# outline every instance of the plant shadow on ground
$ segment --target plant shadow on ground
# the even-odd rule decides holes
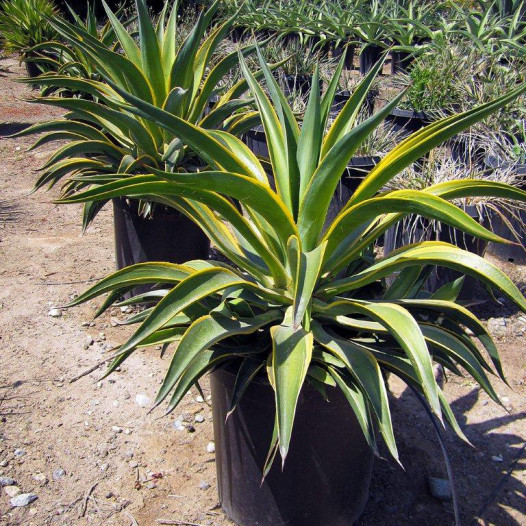
[[[0,226],[4,225],[2,224],[13,222],[17,220],[21,214],[21,212],[16,204],[13,204],[8,201],[4,200],[0,200]]]
[[[526,515],[526,487],[516,475],[526,468],[523,446],[525,439],[515,434],[498,432],[502,427],[526,417],[526,411],[509,415],[503,407],[501,416],[467,424],[466,412],[473,408],[479,399],[479,389],[474,389],[450,404],[459,424],[474,447],[464,443],[448,428],[443,435],[455,478],[461,522],[462,526],[473,526],[477,524],[521,525],[506,509],[515,509]],[[454,523],[453,505],[451,501],[442,502],[431,496],[428,484],[428,477],[447,478],[447,473],[436,434],[422,405],[408,387],[398,399],[391,397],[391,410],[401,461],[405,471],[390,458],[385,447],[380,445],[380,453],[383,459],[377,459],[374,468],[369,501],[358,524],[362,526],[372,526],[380,523],[403,526],[423,524],[441,526]],[[501,455],[504,462],[494,462],[491,457]],[[513,465],[513,471],[509,477],[508,472]]]
[[[0,137],[4,137],[8,138],[9,136],[24,130],[31,126],[31,123],[17,122],[10,123],[0,123]]]

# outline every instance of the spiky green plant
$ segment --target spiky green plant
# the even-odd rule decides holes
[[[31,53],[42,56],[41,63],[46,64],[52,75],[67,75],[77,78],[82,78],[101,81],[102,79],[96,65],[82,47],[75,45],[70,45],[58,40],[53,40],[40,43],[30,49]],[[67,7],[75,25],[80,28],[100,42],[102,46],[114,51],[119,44],[114,28],[109,20],[101,25],[97,19],[94,6],[88,2],[86,16],[83,20],[68,4]],[[126,20],[122,21],[123,6],[115,14],[125,29],[136,20],[134,16]],[[54,86],[49,86],[48,91],[53,90]],[[71,94],[70,90],[65,90],[67,94]],[[47,94],[45,89],[42,94]]]
[[[27,60],[32,55],[31,50],[35,45],[55,39],[58,34],[45,18],[49,17],[53,18],[59,16],[58,10],[52,0],[3,0],[0,4],[0,33],[3,37],[3,43],[6,52],[18,52],[23,60]]]
[[[190,261],[183,265],[151,263],[128,267],[100,281],[71,304],[76,305],[109,292],[99,313],[110,307],[122,293],[142,283],[154,283],[165,289],[127,302],[150,301],[153,305],[129,321],[141,324],[118,351],[108,374],[140,347],[178,342],[155,404],[169,398],[168,411],[173,410],[190,388],[208,371],[229,361],[239,366],[233,404],[258,372],[264,373],[275,392],[276,412],[275,429],[265,473],[279,450],[284,461],[288,452],[298,397],[305,380],[324,391],[337,385],[346,396],[371,447],[376,451],[375,428],[379,429],[393,456],[398,459],[383,371],[390,371],[423,394],[439,419],[445,418],[461,437],[465,438],[433,374],[433,360],[457,375],[465,368],[494,400],[499,401],[487,375],[504,375],[496,346],[480,321],[457,301],[458,283],[450,284],[431,297],[421,292],[428,266],[443,265],[476,277],[526,310],[526,300],[508,277],[486,260],[445,243],[427,242],[404,247],[376,262],[371,249],[376,239],[408,214],[419,214],[487,240],[501,240],[449,201],[463,197],[492,195],[525,201],[526,193],[501,183],[466,179],[439,184],[420,190],[380,191],[392,178],[436,146],[501,107],[526,90],[525,84],[492,102],[432,124],[410,136],[383,157],[328,227],[324,227],[331,198],[350,158],[400,100],[402,94],[364,122],[356,124],[359,110],[382,63],[377,64],[358,86],[326,133],[331,105],[343,66],[343,58],[324,96],[312,89],[302,126],[297,120],[268,68],[262,63],[270,99],[244,64],[242,68],[259,109],[267,137],[276,190],[271,189],[267,175],[257,158],[236,138],[223,133],[220,137],[119,89],[130,111],[152,119],[179,137],[202,156],[212,169],[198,174],[158,171],[107,184],[64,200],[70,202],[133,195],[179,207],[202,228],[232,264],[209,261]],[[397,275],[391,287],[385,288],[385,277]],[[240,201],[242,212],[233,202]]]
[[[218,1],[200,15],[193,29],[181,45],[177,47],[177,9],[167,2],[155,27],[150,19],[145,0],[137,0],[138,44],[110,9],[105,5],[108,17],[121,49],[92,35],[88,29],[64,20],[49,20],[69,46],[80,49],[94,71],[98,71],[104,80],[72,76],[68,74],[47,75],[41,79],[26,82],[88,94],[92,100],[54,96],[35,98],[33,102],[59,107],[68,111],[64,118],[32,126],[17,136],[48,131],[36,141],[32,148],[59,139],[68,141],[46,163],[34,188],[52,186],[66,177],[63,190],[66,196],[95,183],[91,176],[108,174],[110,178],[128,178],[131,174],[148,173],[154,168],[175,172],[198,170],[200,160],[178,134],[167,130],[154,121],[137,116],[125,109],[120,91],[125,90],[148,103],[189,123],[208,129],[217,140],[224,141],[226,131],[236,135],[258,122],[253,111],[244,111],[251,101],[243,96],[248,86],[243,79],[223,93],[211,110],[208,104],[223,76],[238,63],[238,53],[233,51],[209,69],[211,57],[233,23],[233,19],[213,28],[213,19],[218,6]],[[103,203],[89,204],[85,206],[84,227],[88,225]],[[242,49],[242,55],[248,55],[256,48],[253,44]],[[145,205],[144,212],[149,213],[150,207]]]

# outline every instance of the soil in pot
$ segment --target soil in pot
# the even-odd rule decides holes
[[[366,75],[380,59],[384,50],[381,46],[373,45],[368,45],[362,49],[359,58],[359,64],[360,74]]]
[[[263,378],[252,382],[243,396],[235,412],[225,421],[234,387],[236,376],[232,370],[221,368],[211,373],[212,401],[219,497],[224,511],[238,526],[322,526],[352,526],[361,513],[367,500],[373,462],[373,456],[349,404],[339,389],[327,388],[329,403],[309,384],[305,385],[300,395],[289,453],[282,472],[279,457],[262,484],[262,473],[272,434],[275,412],[274,394],[272,388]]]
[[[456,229],[442,224],[438,230],[438,225],[432,224],[424,218],[411,216],[404,221],[400,222],[385,233],[384,242],[384,254],[386,255],[399,248],[410,244],[429,240],[446,242],[483,257],[487,246],[487,241],[474,237]],[[424,289],[432,293],[463,275],[460,272],[447,268],[434,266],[425,285]],[[486,298],[487,294],[479,281],[467,275],[459,298],[465,300]],[[486,217],[474,206],[467,206],[464,210],[481,224],[486,224]]]
[[[196,259],[208,259],[208,255],[210,244],[208,239],[201,229],[177,210],[161,206],[157,206],[151,219],[142,217],[138,213],[138,201],[120,198],[113,200],[116,266],[120,269],[133,264],[151,261],[162,261],[174,263],[182,263]],[[141,286],[133,290],[135,294],[148,291],[150,286]]]

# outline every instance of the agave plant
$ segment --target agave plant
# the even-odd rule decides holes
[[[35,187],[52,186],[67,176],[63,189],[65,195],[70,195],[93,183],[92,175],[110,174],[114,178],[128,178],[130,174],[147,173],[152,169],[162,169],[174,172],[196,170],[200,162],[183,139],[150,120],[135,116],[122,107],[124,100],[118,90],[129,90],[131,94],[190,123],[209,129],[216,139],[222,141],[225,132],[240,133],[256,124],[255,113],[243,111],[251,101],[242,97],[248,87],[244,79],[224,92],[211,110],[208,104],[224,74],[238,64],[238,53],[233,51],[209,69],[212,55],[232,24],[232,19],[212,29],[212,21],[218,6],[218,1],[199,16],[197,23],[180,47],[176,48],[177,30],[177,10],[175,6],[169,13],[169,2],[164,8],[156,26],[150,21],[145,0],[136,0],[139,32],[139,45],[105,4],[107,14],[121,50],[93,36],[87,28],[58,19],[49,21],[69,45],[80,50],[87,58],[92,68],[100,73],[104,81],[65,74],[49,75],[37,81],[26,81],[89,95],[93,100],[55,96],[35,98],[33,102],[60,107],[68,111],[63,119],[32,126],[17,136],[48,131],[36,141],[32,148],[59,139],[67,139],[67,144],[57,150],[44,166]],[[85,205],[84,227],[90,222],[103,203]],[[242,51],[243,56],[252,53],[256,46],[246,46]],[[145,214],[151,210],[146,206]]]
[[[77,78],[83,78],[101,81],[103,80],[95,64],[81,46],[73,45],[68,45],[58,40],[54,40],[46,42],[42,42],[31,48],[30,52],[41,56],[41,63],[46,64],[48,69],[52,71],[51,75],[67,75]],[[93,37],[103,46],[114,51],[119,44],[114,28],[109,20],[102,26],[97,19],[94,6],[88,3],[85,19],[80,18],[76,12],[68,5],[67,6],[75,25]],[[121,22],[125,29],[136,20],[134,16],[122,22],[121,16],[124,9],[122,6],[115,14]],[[41,94],[46,95],[46,89]],[[50,85],[49,90],[55,87]],[[67,89],[67,94],[72,93]]]
[[[306,380],[324,391],[325,386],[338,386],[346,396],[371,447],[376,451],[375,429],[379,429],[393,456],[398,459],[383,371],[390,371],[423,394],[437,417],[446,419],[463,438],[447,400],[433,376],[432,361],[459,375],[461,366],[498,402],[488,375],[504,377],[497,348],[479,320],[455,300],[458,284],[448,285],[431,297],[421,292],[427,266],[442,265],[476,277],[526,310],[526,300],[508,277],[486,260],[445,243],[425,242],[404,247],[375,262],[371,248],[378,237],[408,214],[419,214],[487,240],[501,240],[449,201],[470,196],[493,195],[525,201],[526,193],[503,184],[467,179],[439,184],[420,190],[380,191],[392,178],[436,146],[501,107],[526,90],[525,84],[496,100],[460,114],[440,120],[413,134],[387,153],[366,178],[330,225],[324,227],[331,197],[350,158],[398,102],[403,94],[366,120],[356,125],[359,110],[382,63],[377,64],[358,86],[326,133],[331,105],[343,67],[343,58],[324,96],[312,89],[303,123],[298,122],[267,66],[262,64],[270,99],[245,65],[241,64],[265,128],[276,189],[272,189],[260,161],[234,136],[215,134],[119,89],[130,111],[151,118],[189,144],[212,168],[197,174],[157,170],[106,184],[63,200],[68,203],[127,195],[151,198],[178,207],[202,227],[231,264],[213,261],[190,261],[183,265],[152,263],[132,266],[105,278],[76,299],[72,306],[109,292],[99,313],[110,307],[122,293],[142,283],[155,283],[163,289],[128,301],[151,301],[151,306],[128,321],[141,324],[130,338],[119,348],[108,374],[141,346],[178,343],[156,400],[158,405],[169,396],[168,411],[173,410],[191,387],[210,369],[232,361],[239,366],[232,410],[248,384],[259,373],[266,374],[275,394],[276,411],[275,430],[266,467],[267,471],[279,449],[282,458],[287,457],[299,393]],[[389,289],[384,286],[386,276],[397,275]],[[242,211],[233,202],[239,200]]]
[[[32,48],[36,45],[56,38],[56,32],[46,20],[46,17],[58,17],[58,10],[52,0],[5,0],[0,3],[0,33],[3,37],[6,52],[18,52],[23,60],[35,59]]]

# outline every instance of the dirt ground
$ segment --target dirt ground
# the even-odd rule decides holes
[[[49,309],[62,305],[89,286],[87,282],[105,276],[114,268],[111,210],[105,209],[84,236],[80,232],[80,206],[57,206],[52,203],[57,191],[29,195],[39,167],[54,149],[51,144],[35,152],[26,152],[33,139],[10,139],[5,137],[23,125],[57,116],[61,113],[22,101],[32,92],[13,81],[22,71],[14,59],[2,59],[0,67],[9,69],[0,76],[0,477],[13,477],[22,493],[33,493],[39,498],[28,506],[12,508],[4,487],[0,495],[0,525],[154,525],[158,524],[231,525],[219,507],[215,483],[214,455],[207,450],[213,438],[210,407],[193,390],[174,414],[163,418],[162,410],[147,414],[166,367],[155,348],[134,354],[113,376],[100,382],[101,369],[73,383],[69,381],[104,358],[104,351],[124,340],[128,330],[111,320],[124,316],[119,310],[93,321],[93,314],[100,300],[50,316]],[[496,389],[506,407],[498,406],[469,379],[448,378],[444,391],[474,448],[468,447],[447,430],[446,441],[456,480],[462,524],[526,525],[526,486],[524,445],[526,432],[526,368],[524,335],[526,319],[508,306],[494,303],[477,307],[491,326],[501,351],[510,387],[495,380]],[[359,523],[363,526],[384,525],[446,525],[454,523],[451,501],[439,501],[430,494],[427,478],[447,476],[436,436],[416,398],[400,384],[391,380],[393,417],[404,470],[388,460],[376,460],[369,502]],[[526,282],[526,267],[505,265],[524,292]],[[195,415],[203,415],[204,422],[195,422]]]

